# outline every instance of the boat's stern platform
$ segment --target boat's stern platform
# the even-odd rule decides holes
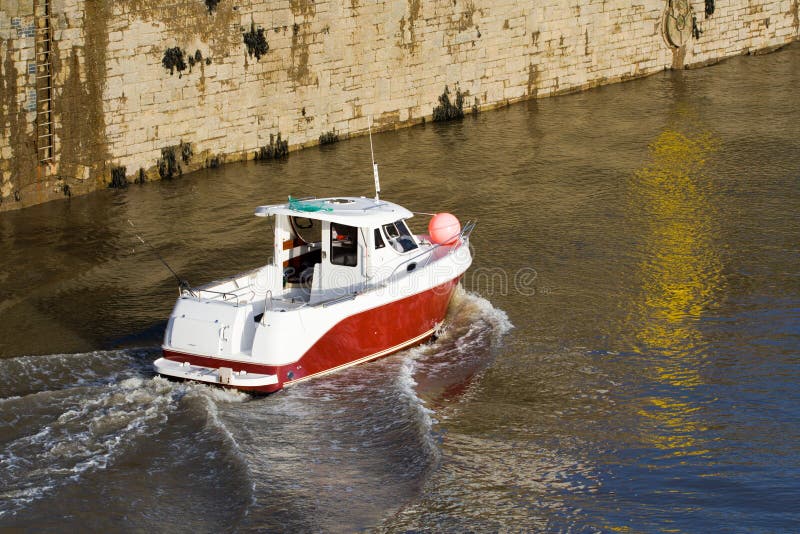
[[[229,367],[214,368],[191,364],[187,362],[180,362],[161,357],[154,362],[154,368],[157,373],[164,376],[177,379],[198,381],[217,385],[233,387],[244,390],[271,392],[280,388],[278,376],[273,374],[265,374],[251,373],[244,370],[236,371]]]

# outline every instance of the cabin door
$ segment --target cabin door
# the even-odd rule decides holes
[[[364,258],[363,253],[366,246],[359,228],[331,222],[325,222],[323,226],[322,245],[322,263],[318,266],[320,281],[316,280],[318,274],[315,270],[315,279],[313,283],[311,301],[326,300],[351,294],[361,288],[364,284],[363,267]]]

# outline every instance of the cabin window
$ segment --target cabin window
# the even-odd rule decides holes
[[[399,252],[407,252],[419,248],[411,233],[403,220],[401,219],[393,223],[387,224],[383,226],[384,231],[392,247]]]
[[[330,224],[331,233],[330,256],[330,263],[336,265],[355,267],[357,264],[358,240],[358,228],[335,223]]]
[[[285,255],[283,263],[285,283],[309,285],[313,276],[314,266],[322,261],[320,243],[322,235],[321,221],[304,217],[293,217],[289,216],[288,220],[291,227],[290,238],[282,243],[282,247]]]
[[[294,234],[301,242],[294,245],[319,243],[321,240],[321,226],[320,221],[303,217],[290,217],[289,220]]]
[[[385,243],[380,232],[380,229],[376,228],[374,231],[374,248],[376,249],[380,249],[385,247]]]

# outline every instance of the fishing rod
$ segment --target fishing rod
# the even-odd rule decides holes
[[[190,290],[191,288],[190,284],[185,280],[180,277],[170,266],[157,250],[153,247],[147,242],[138,234],[134,234],[137,239],[146,246],[150,249],[157,258],[170,272],[175,278],[181,290]],[[128,222],[134,229],[135,227],[132,221],[128,219]]]

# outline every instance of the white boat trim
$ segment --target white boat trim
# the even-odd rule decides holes
[[[237,372],[228,367],[221,367],[216,369],[203,366],[189,364],[188,362],[178,362],[161,357],[153,363],[156,373],[177,378],[238,387],[260,387],[278,384],[278,375],[273,375],[251,373],[244,371]]]

